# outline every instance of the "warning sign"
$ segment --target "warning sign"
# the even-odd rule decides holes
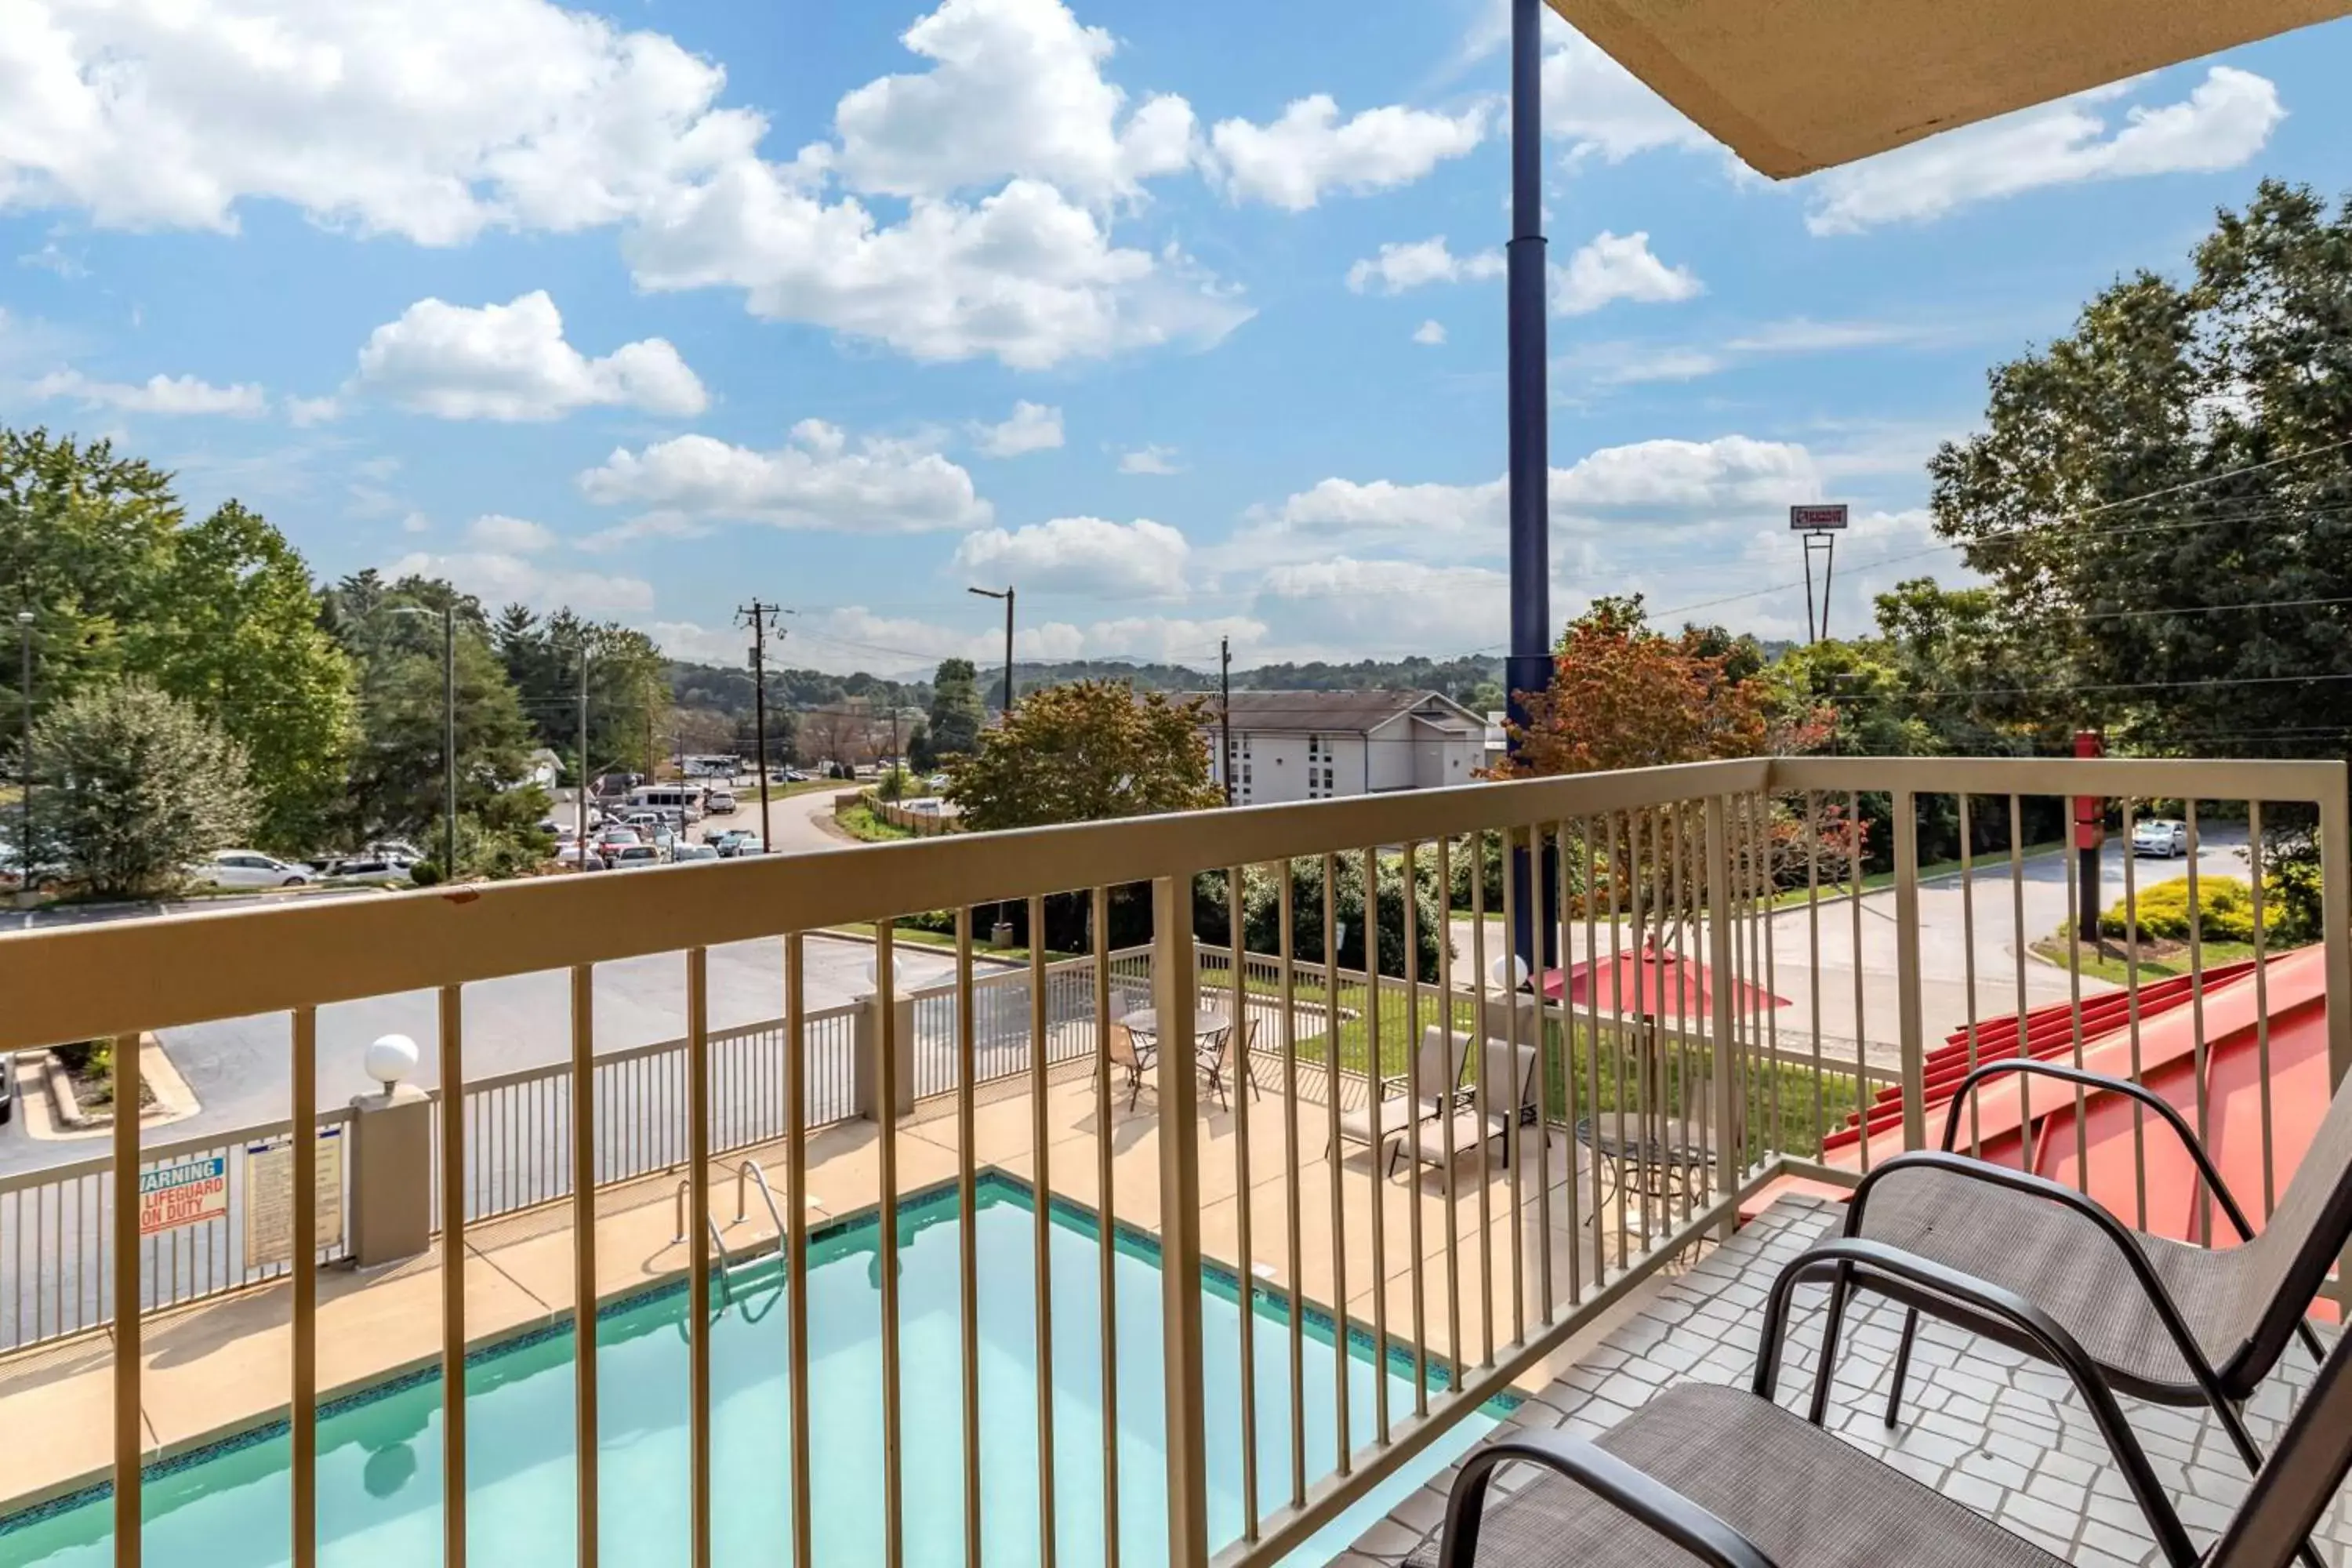
[[[245,1262],[247,1269],[291,1262],[293,1226],[292,1144],[282,1138],[247,1146],[245,1174]],[[343,1230],[342,1185],[343,1143],[341,1127],[320,1131],[316,1141],[314,1239],[321,1249],[341,1243]]]
[[[143,1237],[226,1217],[228,1205],[226,1156],[221,1155],[179,1161],[142,1173],[140,1184],[140,1234]]]

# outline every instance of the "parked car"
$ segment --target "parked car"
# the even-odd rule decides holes
[[[948,787],[950,781],[948,775],[942,773],[931,775],[925,782],[926,787],[935,795],[944,792]]]
[[[330,882],[350,884],[410,883],[414,880],[411,864],[379,856],[356,856],[328,860],[320,868],[320,879]]]
[[[371,842],[366,847],[366,854],[400,861],[412,866],[431,858],[426,853],[411,843],[402,840],[381,840]]]
[[[622,870],[656,867],[663,862],[662,851],[651,844],[630,844],[617,847],[611,855],[609,864],[614,868]]]
[[[26,879],[14,846],[0,840],[0,893],[12,893],[22,890]],[[64,885],[66,879],[65,868],[55,863],[37,861],[32,869],[31,881],[35,891],[54,891]]]
[[[227,889],[268,889],[307,885],[314,879],[310,869],[247,849],[219,850],[202,863],[189,868],[190,879],[195,885]]]
[[[583,852],[577,844],[560,847],[553,857],[556,863],[568,868],[601,871],[607,868],[604,858],[593,846]]]
[[[747,829],[734,829],[717,844],[721,858],[737,858],[746,855],[757,855],[763,852],[762,842],[758,834]]]
[[[673,864],[715,862],[722,858],[721,850],[716,846],[707,843],[702,844],[680,843],[672,849],[670,858]]]
[[[608,847],[637,844],[643,841],[639,833],[631,826],[617,824],[605,826],[596,836],[597,846]]]
[[[0,1124],[5,1124],[12,1119],[16,1096],[16,1081],[13,1054],[0,1052]]]
[[[800,783],[810,782],[813,775],[805,771],[795,769],[786,769],[781,776],[782,783]]]
[[[730,790],[712,790],[708,796],[707,814],[711,815],[731,815],[739,808],[735,795]]]
[[[2188,831],[2185,822],[2171,819],[2151,818],[2136,823],[2132,838],[2132,852],[2136,857],[2153,856],[2168,858],[2185,856],[2189,847]]]

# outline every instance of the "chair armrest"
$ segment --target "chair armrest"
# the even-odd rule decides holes
[[[1761,1398],[1774,1397],[1788,1313],[1795,1285],[1808,1279],[1857,1273],[1909,1289],[1895,1293],[1915,1304],[1921,1295],[1971,1308],[2003,1323],[2037,1347],[2073,1381],[2122,1468],[2168,1563],[2193,1568],[2200,1558],[2165,1490],[2094,1359],[2063,1324],[2014,1291],[1885,1244],[1848,1237],[1817,1245],[1787,1266],[1775,1281],[1769,1300],[1752,1389]]]
[[[2065,1065],[2026,1058],[2003,1058],[1980,1064],[1965,1077],[1950,1102],[1943,1145],[1947,1152],[1954,1149],[1961,1109],[1981,1083],[2001,1074],[2015,1073],[2045,1077],[2127,1096],[2156,1111],[2175,1131],[2243,1243],[2253,1236],[2249,1220],[2209,1154],[2175,1106],[2142,1084]]]
[[[1715,1514],[1596,1445],[1559,1432],[1527,1431],[1491,1440],[1466,1458],[1449,1494],[1438,1568],[1474,1568],[1486,1492],[1493,1471],[1506,1462],[1524,1462],[1563,1477],[1713,1568],[1777,1568],[1763,1551]]]

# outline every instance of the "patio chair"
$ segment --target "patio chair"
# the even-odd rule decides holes
[[[1471,1044],[1471,1037],[1432,1025],[1425,1028],[1417,1053],[1419,1100],[1413,1100],[1414,1074],[1400,1074],[1381,1079],[1375,1090],[1379,1111],[1380,1140],[1389,1144],[1386,1174],[1392,1176],[1398,1160],[1408,1149],[1412,1123],[1420,1123],[1425,1146],[1450,1112]],[[1375,1144],[1371,1108],[1344,1111],[1339,1119],[1337,1143]],[[1337,1152],[1336,1145],[1327,1150],[1327,1159]]]
[[[1138,1047],[1133,1033],[1126,1025],[1114,1022],[1108,1026],[1107,1048],[1110,1063],[1125,1072],[1129,1094],[1128,1110],[1134,1109],[1145,1082],[1150,1061],[1150,1055]]]
[[[1514,1129],[1524,1124],[1545,1125],[1536,1083],[1537,1050],[1531,1046],[1514,1046],[1490,1039],[1485,1042],[1486,1111],[1482,1118],[1478,1109],[1476,1079],[1471,1076],[1454,1096],[1452,1152],[1457,1158],[1466,1151],[1501,1142],[1505,1146],[1507,1163],[1515,1156]],[[1420,1145],[1423,1164],[1444,1164],[1448,1157],[1444,1119],[1440,1116],[1434,1135],[1425,1126]]]
[[[2078,1339],[2111,1386],[2152,1402],[2211,1408],[2250,1470],[2263,1460],[2238,1407],[2272,1372],[2293,1337],[2318,1359],[2321,1346],[2304,1317],[2352,1231],[2352,1086],[2339,1090],[2263,1232],[2256,1235],[2221,1175],[2179,1111],[2159,1095],[2135,1083],[2032,1058],[2004,1058],[1984,1064],[1965,1077],[1948,1115],[1943,1149],[1898,1154],[1866,1173],[1849,1200],[1845,1234],[1925,1257],[2021,1295]],[[2042,1076],[2126,1096],[2147,1107],[2183,1144],[2238,1238],[2238,1246],[2208,1248],[2135,1231],[2074,1187],[1953,1152],[1963,1107],[1981,1082],[2009,1073]],[[1885,1420],[1896,1424],[1920,1310],[1997,1338],[2001,1328],[1936,1297],[1922,1299],[1897,1285],[1886,1292],[1909,1307],[1891,1384]],[[1825,1408],[1850,1280],[1833,1285],[1812,1409],[1817,1421]]]
[[[1254,1046],[1257,1026],[1256,1018],[1246,1018],[1237,1025],[1228,1027],[1217,1034],[1213,1048],[1200,1055],[1200,1066],[1207,1077],[1209,1085],[1225,1109],[1230,1110],[1230,1095],[1226,1079],[1229,1059],[1236,1061],[1254,1101],[1260,1097],[1251,1068],[1250,1052]],[[1237,1034],[1242,1043],[1236,1054],[1234,1043]]]
[[[2013,1292],[1889,1247],[1850,1239],[1825,1243],[1793,1262],[1776,1281],[1766,1312],[1765,1338],[1751,1389],[1685,1384],[1662,1393],[1593,1442],[1556,1431],[1519,1431],[1485,1445],[1465,1458],[1449,1496],[1436,1568],[1662,1568],[1696,1562],[1719,1568],[2063,1568],[2063,1561],[1772,1403],[1790,1296],[1800,1280],[1837,1274],[1933,1295],[2002,1324],[2007,1334],[2066,1370],[2113,1447],[2168,1568],[2285,1568],[2330,1504],[2352,1464],[2352,1342],[2337,1345],[2238,1511],[2200,1559],[2090,1353],[2056,1321]],[[1489,1480],[1509,1461],[1547,1472],[1487,1508]]]

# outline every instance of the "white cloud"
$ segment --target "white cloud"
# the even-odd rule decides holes
[[[1700,345],[1620,341],[1580,344],[1559,362],[1566,371],[1603,385],[1701,379],[1759,358],[1832,353],[1858,349],[1929,345],[1949,340],[1950,331],[1932,323],[1860,320],[1827,321],[1801,317],[1763,323],[1732,337]]]
[[[413,574],[444,577],[492,605],[520,601],[542,609],[567,605],[582,612],[624,612],[649,610],[655,602],[652,585],[636,577],[553,570],[517,554],[488,550],[439,555],[421,552],[409,553],[384,568],[385,575],[396,577]]]
[[[1196,136],[1181,100],[1151,99],[1120,120],[1123,100],[1098,77],[1108,38],[1074,24],[1056,0],[947,0],[907,35],[933,62],[929,76],[887,78],[843,100],[842,141],[814,143],[785,163],[761,157],[765,117],[719,104],[724,71],[671,40],[541,0],[414,0],[399,6],[256,0],[122,5],[109,0],[15,0],[0,44],[0,209],[74,207],[108,227],[236,229],[244,204],[282,200],[328,226],[434,245],[463,244],[488,228],[555,233],[613,226],[642,289],[739,288],[754,314],[811,324],[929,361],[992,356],[1023,369],[1163,345],[1212,345],[1249,316],[1244,305],[1181,254],[1118,245],[1106,197],[1186,164]],[[915,193],[902,219],[883,221],[856,196],[860,177],[886,192],[1004,184],[975,201]]]
[[[640,284],[654,289],[741,288],[752,312],[768,319],[804,321],[887,345],[920,361],[948,361],[991,355],[1017,369],[1045,369],[1070,360],[1167,345],[1211,347],[1252,312],[1178,251],[1152,253],[1115,245],[1104,222],[1045,182],[1017,178],[975,205],[918,197],[901,224],[881,226],[855,198],[829,204],[794,185],[791,171],[750,160],[699,186],[681,191],[624,242]]]
[[[755,521],[781,527],[868,533],[902,533],[983,527],[992,521],[992,508],[977,495],[968,471],[941,455],[904,443],[869,437],[854,445],[839,427],[811,418],[795,426],[786,446],[763,452],[691,434],[633,451],[622,447],[578,479],[583,491],[594,503],[644,507],[646,513],[589,542],[593,548],[649,536],[689,537],[719,520]]]
[[[1559,47],[1548,51],[1541,65],[1545,131],[1549,138],[1569,142],[1570,160],[1597,156],[1613,164],[1648,151],[1665,149],[1706,151],[1718,146],[1711,137],[1593,44],[1570,30]]]
[[[1648,233],[1638,231],[1622,237],[1605,230],[1576,251],[1565,265],[1552,269],[1552,303],[1555,312],[1570,316],[1590,313],[1619,300],[1642,303],[1666,303],[1685,300],[1703,292],[1703,285],[1686,268],[1664,264],[1650,250]]]
[[[543,422],[591,405],[619,405],[672,416],[703,413],[710,401],[702,384],[667,341],[656,337],[625,344],[603,358],[589,359],[565,341],[562,317],[545,290],[521,295],[508,304],[469,308],[429,298],[409,306],[397,321],[377,327],[359,354],[358,384],[386,395],[403,407],[448,419]]]
[[[0,45],[0,207],[78,206],[104,227],[236,229],[240,202],[281,199],[325,225],[435,245],[461,243],[491,226],[568,230],[613,222],[635,210],[656,189],[743,154],[762,130],[758,116],[713,108],[724,74],[660,34],[623,31],[599,17],[540,0],[408,0],[400,5],[323,5],[285,0],[121,5],[107,0],[16,0]]]
[[[1351,291],[1394,295],[1426,284],[1486,280],[1502,277],[1506,270],[1505,258],[1499,250],[1490,250],[1468,256],[1453,255],[1444,235],[1424,241],[1381,244],[1377,257],[1357,260],[1350,268],[1346,279]]]
[[[1081,26],[1061,0],[948,0],[901,36],[907,49],[935,63],[926,74],[886,76],[848,93],[835,110],[839,145],[831,163],[854,188],[904,196],[938,196],[1020,175],[1035,177],[1090,200],[1134,195],[1140,178],[1181,171],[1192,161],[1197,129],[1192,109],[1181,97],[1153,96],[1120,122],[1126,94],[1101,75],[1117,45],[1107,30]]]
[[[284,405],[289,422],[299,427],[308,427],[318,424],[330,423],[342,416],[344,410],[340,399],[332,395],[314,398],[289,397]]]
[[[1566,469],[1554,469],[1551,493],[1554,506],[1567,510],[1677,509],[1691,512],[1772,506],[1816,499],[1819,471],[1810,452],[1801,445],[1730,436],[1703,442],[1658,439],[1595,450]]]
[[[1341,120],[1335,100],[1319,93],[1291,102],[1279,119],[1263,127],[1237,118],[1218,122],[1210,134],[1218,176],[1233,200],[1259,202],[1294,211],[1311,209],[1330,191],[1363,193],[1405,185],[1424,176],[1442,161],[1468,153],[1484,139],[1492,115],[1483,101],[1456,116],[1390,105]]]
[[[476,519],[467,528],[467,542],[485,550],[505,553],[524,554],[542,552],[554,547],[559,542],[553,531],[536,522],[501,514],[487,514]]]
[[[403,532],[410,534],[420,534],[430,531],[432,524],[428,516],[423,512],[412,510],[402,519],[401,527]]]
[[[1107,599],[1181,597],[1185,591],[1190,546],[1182,531],[1148,519],[1124,524],[1093,517],[1070,517],[1010,531],[995,529],[969,533],[955,552],[953,565],[981,583],[1009,579],[1025,591],[1084,595]]]
[[[1175,461],[1176,451],[1174,447],[1148,443],[1145,447],[1122,452],[1118,464],[1118,472],[1129,475],[1165,477],[1183,471]]]
[[[246,383],[218,387],[192,375],[173,377],[158,374],[141,384],[95,381],[69,368],[45,375],[30,387],[36,399],[75,399],[85,406],[163,416],[226,416],[249,418],[264,413],[267,400],[262,387]]]
[[[1854,233],[1891,223],[1927,223],[1964,206],[2053,185],[2181,172],[2207,172],[2239,167],[2261,152],[2285,114],[2274,84],[2262,77],[2227,66],[2214,66],[2185,100],[2156,107],[2134,105],[2115,132],[2096,107],[2131,92],[2134,83],[2116,84],[1936,137],[1811,179],[1807,226],[1817,235]]]
[[[1010,417],[1002,424],[978,426],[979,448],[984,455],[993,458],[1011,458],[1065,446],[1062,409],[1023,400],[1016,403]]]
[[[1483,567],[1391,560],[1361,560],[1344,555],[1328,560],[1276,566],[1267,572],[1253,604],[1253,614],[1267,626],[1266,658],[1364,657],[1364,651],[1450,653],[1493,642],[1507,620],[1508,580],[1505,573]]]
[[[1434,320],[1426,320],[1412,333],[1412,342],[1426,346],[1443,346],[1447,341],[1447,331],[1442,323]]]

